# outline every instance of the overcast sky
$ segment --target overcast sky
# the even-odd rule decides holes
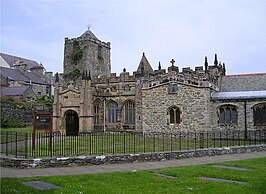
[[[136,70],[143,52],[154,69],[157,69],[159,60],[163,68],[167,68],[170,64],[170,60],[174,58],[179,68],[200,66],[204,63],[204,56],[208,57],[209,64],[213,63],[214,54],[218,53],[218,60],[226,64],[227,74],[260,73],[266,73],[266,0],[260,0],[234,0],[183,1],[177,0],[105,0],[86,0],[82,1],[76,0],[1,0],[1,52],[34,60],[43,63],[47,71],[63,72],[64,37],[74,38],[79,36],[86,31],[89,24],[91,30],[100,40],[111,43],[111,56],[112,72],[120,73],[124,67],[131,73]]]

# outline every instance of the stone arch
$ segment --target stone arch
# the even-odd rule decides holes
[[[65,121],[66,131],[66,135],[78,135],[79,129],[79,117],[77,112],[71,109],[70,109],[66,111],[64,115]]]
[[[180,108],[174,105],[175,106],[170,106],[167,110],[167,122],[168,126],[170,124],[180,124],[182,120],[181,117],[181,113],[182,115]]]

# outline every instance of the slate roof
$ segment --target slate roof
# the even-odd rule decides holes
[[[19,81],[30,82],[40,84],[47,84],[44,79],[43,79],[39,76],[36,74],[31,72],[27,72],[24,74],[18,70],[4,67],[0,67],[0,74],[2,77],[6,77],[11,80]]]
[[[229,75],[225,76],[222,78],[221,87],[221,92],[225,92],[242,91],[255,91],[266,90],[266,73],[261,73],[259,74],[247,74],[233,75]]]
[[[10,66],[11,68],[14,65],[17,60],[22,60],[26,65],[27,63],[27,69],[29,69],[33,67],[40,66],[40,64],[39,64],[35,61],[28,59],[27,59],[20,57],[15,56],[2,53],[0,53],[0,55]]]
[[[212,93],[211,98],[213,100],[228,100],[239,99],[237,100],[246,99],[266,99],[266,90],[262,90],[260,91],[244,91],[226,92],[216,92]]]
[[[153,72],[153,70],[145,55],[145,53],[143,53],[143,55],[139,64],[137,71],[137,73],[141,73],[142,65],[144,68],[144,73],[151,72]]]
[[[83,38],[88,37],[94,39],[99,40],[90,30],[89,28],[88,30],[83,33],[80,37]]]
[[[23,96],[24,92],[30,87],[28,86],[21,86],[19,87],[2,87],[0,88],[1,92],[0,91],[1,95],[2,96]]]
[[[29,82],[29,78],[24,74],[21,72],[15,69],[8,68],[4,67],[0,67],[0,75],[3,77],[7,77],[9,79],[13,80],[22,81]]]
[[[29,72],[27,72],[26,75],[29,79],[30,80],[32,81],[30,82],[41,84],[47,84],[44,79],[43,79],[35,73]]]

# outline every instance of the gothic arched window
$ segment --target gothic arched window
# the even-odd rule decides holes
[[[237,124],[237,107],[233,105],[223,105],[219,107],[219,124],[220,126],[235,125]]]
[[[262,104],[258,104],[253,107],[253,113],[254,125],[257,126],[265,126],[266,124],[266,103],[260,103]]]
[[[94,103],[94,124],[100,124],[102,121],[101,112],[102,114],[102,104],[100,100],[95,100]]]
[[[179,124],[181,121],[181,113],[178,107],[174,106],[174,107],[169,108],[167,112],[167,118],[168,122],[166,123],[171,124]]]
[[[135,105],[133,101],[129,101],[125,103],[124,108],[124,118],[125,124],[135,124]]]
[[[108,110],[107,114],[108,118],[108,123],[116,123],[117,121],[117,103],[113,102],[110,102],[107,106],[107,112]]]

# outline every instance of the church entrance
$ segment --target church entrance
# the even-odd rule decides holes
[[[75,111],[71,110],[69,110],[65,113],[66,125],[66,134],[67,136],[72,135],[78,135],[79,127],[79,120],[78,115]]]

